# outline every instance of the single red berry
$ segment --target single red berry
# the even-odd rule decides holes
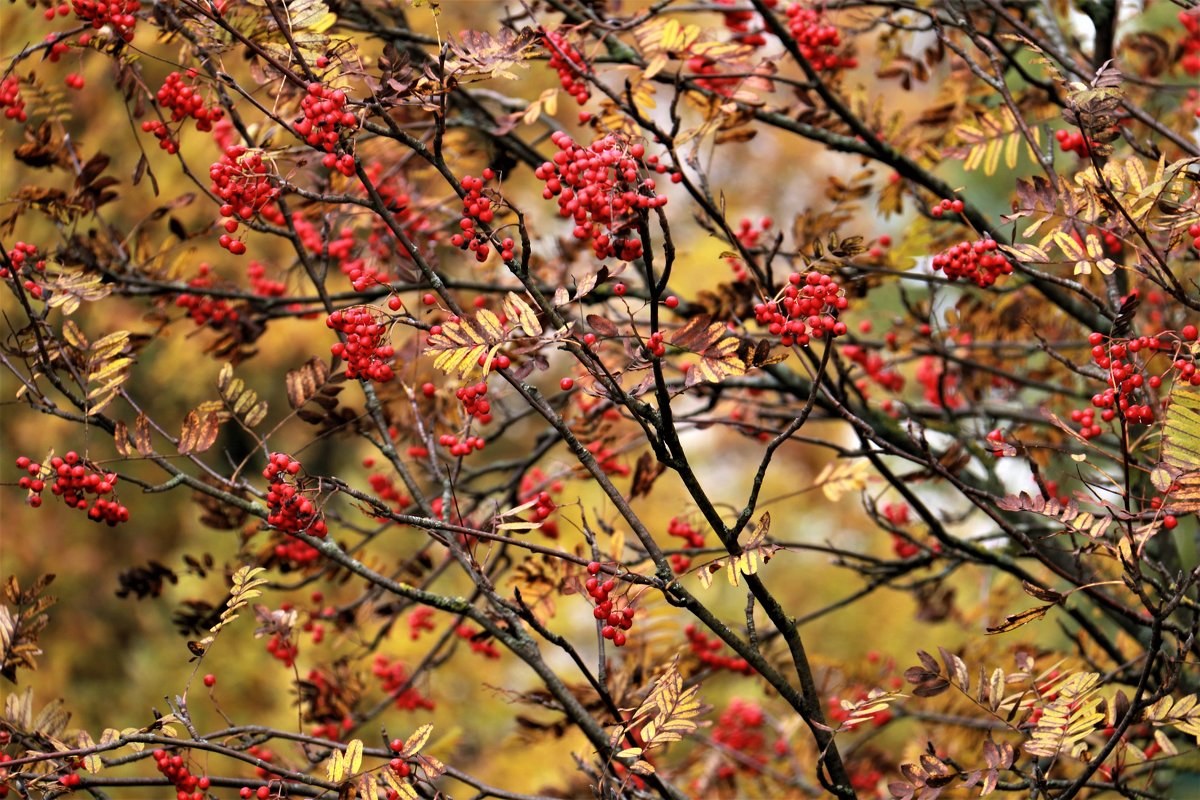
[[[624,296],[627,290],[625,284],[621,283],[616,283],[613,288],[613,293],[618,296]]]
[[[205,686],[210,688],[214,686],[216,681],[216,678],[214,674],[206,674],[203,678],[203,682]]]
[[[422,296],[422,301],[424,305],[430,306],[434,305],[437,301],[436,296],[432,293],[427,293]]]
[[[669,296],[664,300],[664,304],[669,308],[674,309],[678,307],[679,303],[679,299],[675,296]]]
[[[1183,327],[1181,331],[1181,334],[1184,339],[1188,341],[1195,341],[1200,334],[1196,326],[1190,324]]]
[[[574,385],[573,379],[568,377],[569,378],[563,378],[560,382],[560,388],[564,391],[568,391],[572,389]]]
[[[1178,524],[1177,518],[1173,515],[1166,515],[1163,519],[1163,527],[1168,530],[1174,529]]]

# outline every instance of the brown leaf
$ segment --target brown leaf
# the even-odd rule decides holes
[[[1009,632],[1029,623],[1043,618],[1049,610],[1055,607],[1056,602],[1042,606],[1034,607],[1012,615],[1008,615],[1000,625],[986,628],[986,633],[991,634],[999,634]]]
[[[619,334],[616,325],[606,318],[595,314],[590,314],[585,318],[592,330],[604,337],[615,337]]]
[[[134,443],[138,453],[144,456],[152,454],[154,451],[152,441],[152,436],[150,424],[148,417],[143,413],[140,412],[135,422],[134,437]]]
[[[632,485],[629,496],[631,500],[640,496],[649,496],[650,490],[656,479],[665,471],[665,465],[660,462],[649,452],[643,452],[639,457],[635,467]]]

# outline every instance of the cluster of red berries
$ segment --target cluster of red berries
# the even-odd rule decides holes
[[[169,780],[175,788],[177,793],[177,800],[204,800],[210,785],[209,777],[192,775],[189,770],[182,755],[171,755],[163,749],[157,749],[152,753],[157,770]]]
[[[205,294],[184,293],[176,297],[175,306],[188,310],[188,314],[197,326],[210,326],[217,329],[237,323],[240,313],[223,298],[215,298]],[[211,273],[211,266],[202,262],[198,267],[198,275],[188,281],[187,286],[198,289],[206,289],[214,286],[214,280]]]
[[[450,455],[456,457],[466,457],[478,450],[482,450],[486,445],[486,439],[475,435],[468,435],[460,440],[458,436],[451,434],[441,434],[438,439],[438,444],[448,449]]]
[[[385,174],[382,164],[376,162],[366,167],[366,171],[394,221],[406,234],[411,241],[437,241],[441,235],[434,222],[415,202],[403,180],[403,172],[397,170]],[[379,260],[387,263],[395,259],[411,260],[411,255],[404,247],[400,246],[386,221],[377,213],[371,216],[372,226],[367,238],[367,245]]]
[[[703,548],[705,544],[705,536],[703,532],[697,530],[684,519],[677,517],[672,517],[668,524],[668,534],[683,539],[685,547],[695,549]],[[691,557],[681,554],[673,554],[669,557],[675,574],[682,573],[691,567]]]
[[[412,775],[412,768],[403,758],[395,757],[389,761],[389,767],[399,779],[404,779]],[[401,753],[405,750],[406,742],[402,739],[393,739],[389,744],[389,748],[396,753]],[[387,800],[399,800],[399,793],[394,789],[389,789],[387,797]]]
[[[107,497],[113,495],[118,476],[114,473],[104,472],[88,466],[76,452],[70,451],[62,457],[52,457],[47,468],[25,456],[16,458],[16,466],[28,472],[28,476],[22,476],[18,483],[21,488],[29,491],[28,504],[35,508],[42,504],[41,494],[45,489],[50,478],[55,479],[49,486],[51,492],[62,499],[68,507],[86,511],[89,519],[112,526],[129,521],[129,512],[126,507]],[[89,501],[89,494],[95,499]]]
[[[773,219],[765,215],[758,223],[757,228],[751,219],[743,218],[740,222],[739,227],[734,233],[741,245],[747,250],[752,250],[759,246],[761,236],[767,232],[773,225]],[[748,280],[749,276],[741,259],[736,256],[731,255],[724,258],[733,271],[735,279],[739,281]]]
[[[616,587],[616,579],[608,578],[603,581],[598,577],[601,570],[601,563],[593,561],[588,564],[587,569],[589,577],[585,582],[585,591],[597,603],[592,615],[605,623],[601,632],[603,637],[612,641],[615,646],[620,647],[626,643],[626,631],[631,629],[635,611],[632,606],[626,605],[618,610],[609,595]]]
[[[811,338],[836,337],[846,333],[847,325],[837,320],[837,315],[848,307],[848,301],[838,284],[828,276],[815,271],[804,274],[791,272],[788,282],[778,299],[755,305],[755,316],[758,323],[766,326],[772,335],[781,337],[781,343],[785,346],[809,344]]]
[[[958,199],[944,198],[929,208],[930,215],[936,218],[940,218],[947,213],[954,213],[961,214],[965,207],[964,201]]]
[[[579,105],[584,105],[590,97],[590,92],[584,77],[586,73],[586,66],[581,55],[569,42],[564,34],[558,31],[545,31],[543,35],[544,43],[550,55],[549,66],[557,71],[562,88],[576,100]]]
[[[481,636],[481,632],[466,624],[459,624],[455,630],[455,635],[467,642],[471,651],[490,659],[497,659],[501,658],[501,653],[488,637]]]
[[[9,771],[7,767],[0,766],[0,798],[7,797],[10,786],[7,780]],[[13,757],[6,753],[0,753],[0,765],[12,761]],[[0,746],[7,745],[11,738],[6,730],[0,738]]]
[[[645,344],[646,352],[651,356],[657,358],[662,358],[665,354],[666,350],[665,345],[665,334],[661,331],[654,331]]]
[[[397,511],[402,511],[412,503],[411,498],[397,489],[391,476],[381,473],[371,473],[368,477],[368,482],[376,496],[381,500],[387,503],[391,503]]]
[[[1156,375],[1144,376],[1143,367],[1134,361],[1134,355],[1145,351],[1150,359],[1159,352],[1175,349],[1177,354],[1172,366],[1181,380],[1200,386],[1200,374],[1193,360],[1185,356],[1178,345],[1173,345],[1165,332],[1155,336],[1142,336],[1130,338],[1113,338],[1099,332],[1089,334],[1092,360],[1097,366],[1106,371],[1108,386],[1091,398],[1091,408],[1072,410],[1070,419],[1080,426],[1080,435],[1089,439],[1100,435],[1103,429],[1094,421],[1097,409],[1103,422],[1111,422],[1119,414],[1131,424],[1151,424],[1155,417],[1154,408],[1148,403],[1137,403],[1138,394],[1148,389],[1158,389],[1162,384],[1162,376]],[[1200,334],[1195,325],[1186,325],[1174,337],[1179,343],[1196,341]]]
[[[998,249],[998,243],[989,237],[974,242],[962,241],[934,256],[932,260],[932,270],[942,272],[951,280],[965,279],[974,282],[977,286],[985,288],[994,285],[998,278],[1013,273],[1013,265]]]
[[[1081,133],[1077,131],[1059,130],[1055,132],[1055,138],[1063,152],[1074,152],[1079,158],[1085,158],[1089,156],[1092,148],[1095,143],[1090,141]]]
[[[626,477],[630,475],[630,467],[618,460],[619,454],[614,450],[606,446],[602,440],[596,440],[585,445],[586,449],[593,455],[598,465],[606,474]]]
[[[8,257],[19,274],[23,273],[27,275],[44,272],[45,268],[45,260],[38,257],[38,250],[36,246],[19,240],[8,253]],[[22,287],[35,299],[41,299],[44,293],[43,287],[27,276],[22,283]],[[0,279],[15,278],[7,267],[0,267]]]
[[[171,122],[179,122],[190,117],[196,121],[196,129],[202,132],[212,132],[213,125],[224,117],[224,110],[218,106],[207,107],[206,98],[196,87],[197,72],[193,69],[187,69],[186,76],[192,83],[185,83],[184,76],[178,72],[173,72],[168,75],[156,95],[157,103],[171,111]]]
[[[909,506],[904,503],[885,503],[881,510],[885,519],[893,526],[897,528],[905,528],[909,523]],[[919,553],[921,548],[909,539],[895,532],[891,532],[893,551],[898,558],[905,559],[911,558]]]
[[[645,149],[640,143],[629,146],[613,135],[600,138],[587,147],[581,147],[566,133],[557,130],[550,138],[559,151],[552,158],[535,169],[535,176],[546,183],[543,195],[546,199],[557,198],[560,215],[575,220],[574,237],[581,240],[591,240],[593,251],[598,258],[616,257],[627,262],[642,255],[642,243],[633,230],[639,211],[664,206],[667,196],[655,194],[655,181],[651,178],[640,178]],[[665,166],[660,164],[654,168],[666,172]]]
[[[318,561],[321,556],[320,551],[303,541],[286,535],[280,532],[276,532],[277,539],[272,546],[271,552],[274,559],[274,563],[284,572],[302,569]]]
[[[260,745],[251,745],[246,752],[258,759],[269,764],[275,761],[276,755],[270,748]],[[279,774],[260,766],[255,766],[255,775],[259,778],[267,780],[276,780],[282,778]],[[249,797],[253,790],[248,790],[244,787],[241,791],[243,797]]]
[[[821,13],[814,8],[796,3],[789,6],[786,10],[788,28],[796,42],[801,55],[818,71],[829,71],[856,67],[858,62],[854,58],[840,56],[836,51],[842,44],[839,30],[831,25],[821,23]]]
[[[731,32],[733,41],[754,47],[761,47],[766,43],[766,39],[761,30],[761,23],[755,24],[759,19],[754,12],[743,10],[721,11],[725,28]],[[736,6],[737,0],[714,0],[717,6]],[[765,6],[772,8],[776,5],[777,0],[768,0]]]
[[[734,698],[720,717],[713,731],[713,740],[730,751],[741,755],[735,764],[723,764],[718,768],[717,777],[723,780],[732,780],[740,771],[750,775],[758,775],[771,758],[763,731],[766,724],[766,718],[760,706],[753,702]],[[774,746],[775,755],[787,754],[787,745],[783,739],[779,739]]]
[[[748,675],[754,675],[755,671],[746,660],[723,652],[726,647],[723,642],[714,637],[710,637],[696,628],[695,624],[688,624],[685,629],[685,634],[691,651],[701,663],[715,669],[724,669]]]
[[[286,284],[266,277],[266,266],[257,260],[251,260],[247,267],[247,277],[253,293],[261,297],[276,297],[285,296],[287,289]]]
[[[303,532],[315,537],[324,538],[329,530],[320,515],[320,511],[304,493],[297,478],[302,468],[300,463],[286,454],[277,452],[270,455],[269,462],[262,474],[269,482],[266,498],[268,509],[267,523],[275,529],[288,533],[298,533]]]
[[[564,487],[561,480],[547,481],[547,477],[541,469],[536,467],[522,477],[518,497],[520,504],[531,502],[535,504],[529,509],[530,521],[541,523],[540,531],[551,538],[558,538],[557,522],[548,518],[558,509],[551,493],[560,493]]]
[[[1186,30],[1186,34],[1179,43],[1180,55],[1179,66],[1192,77],[1200,76],[1200,11],[1192,7],[1192,9],[1180,11],[1177,18]]]
[[[347,361],[346,373],[348,377],[386,383],[394,378],[394,372],[386,362],[394,358],[394,348],[383,341],[389,326],[376,318],[374,309],[364,305],[334,312],[326,318],[327,327],[343,333],[346,339],[331,346],[332,354]]]
[[[342,145],[344,135],[351,134],[359,127],[357,116],[346,109],[347,96],[343,90],[331,88],[317,82],[309,84],[305,95],[301,102],[302,118],[295,123],[296,132],[311,146],[326,153],[323,163],[326,168],[335,169],[348,177],[355,173],[354,156],[347,152],[338,155],[338,151],[344,149]]]
[[[389,662],[386,655],[376,654],[372,667],[372,674],[380,680],[382,690],[389,695],[394,695],[396,707],[403,710],[415,710],[419,709],[432,710],[436,707],[434,701],[422,695],[412,685],[402,690],[411,680],[401,661]]]
[[[271,635],[266,645],[265,649],[272,657],[279,661],[285,666],[290,668],[294,666],[298,651],[298,643],[279,633]]]
[[[227,233],[222,235],[219,240],[220,245],[236,256],[246,252],[245,243],[228,235],[237,231],[239,226],[238,220],[247,221],[260,214],[274,221],[281,221],[282,217],[277,208],[271,213],[267,207],[278,198],[280,191],[269,176],[269,169],[260,152],[249,152],[245,146],[236,145],[226,148],[220,160],[210,166],[211,190],[221,199],[220,214],[227,219],[224,226]]]
[[[431,632],[435,630],[435,626],[432,620],[434,609],[427,606],[419,606],[407,616],[410,639],[414,641],[418,640],[423,631],[427,631]]]
[[[53,21],[56,16],[65,17],[71,13],[71,6],[69,2],[63,2],[57,5],[51,4],[43,13],[44,20]]]
[[[456,233],[449,238],[452,245],[461,249],[473,251],[478,262],[486,261],[491,252],[486,234],[476,230],[476,222],[489,225],[493,222],[495,213],[491,199],[483,194],[484,182],[494,180],[495,172],[487,167],[479,178],[468,175],[461,179],[460,184],[464,191],[463,202],[463,213],[460,223],[461,233]],[[511,260],[514,243],[511,239],[506,239],[503,247],[505,260]]]
[[[923,396],[925,401],[935,407],[955,409],[962,407],[965,401],[959,390],[962,375],[954,368],[947,369],[945,362],[933,356],[924,356],[918,366],[915,377],[924,389]]]
[[[1188,235],[1193,236],[1192,246],[1198,250],[1200,250],[1200,221],[1192,224],[1188,227]]]
[[[95,30],[110,26],[116,35],[127,42],[132,40],[137,19],[135,15],[141,8],[140,0],[72,0],[72,6],[77,18],[90,23]]]
[[[85,81],[83,77],[77,73],[69,73],[64,80],[64,84],[70,89],[78,91],[83,89],[85,85]]]
[[[0,82],[0,108],[4,109],[5,118],[23,123],[27,121],[27,115],[24,109],[25,103],[21,96],[19,81],[16,75],[11,75]]]
[[[866,347],[855,344],[847,344],[841,348],[842,354],[862,368],[866,374],[866,378],[857,380],[855,385],[865,396],[868,386],[867,379],[873,381],[887,391],[900,392],[906,383],[903,375],[888,365],[879,353]]]

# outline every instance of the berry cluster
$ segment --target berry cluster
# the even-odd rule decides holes
[[[601,632],[603,637],[612,641],[615,646],[620,647],[626,643],[626,632],[631,628],[635,610],[628,603],[622,609],[616,609],[609,595],[616,587],[616,581],[612,578],[601,581],[598,576],[601,569],[600,563],[593,561],[588,564],[587,569],[590,577],[585,581],[585,591],[597,603],[592,615],[605,623]]]
[[[265,650],[273,657],[285,666],[290,668],[294,666],[298,651],[298,643],[280,633],[275,633],[268,639]]]
[[[767,42],[761,30],[760,25],[756,25],[758,18],[754,12],[743,10],[734,10],[732,11],[722,11],[724,27],[733,34],[732,40],[736,42],[754,47],[761,47]],[[715,0],[717,6],[736,6],[737,0]],[[777,0],[769,0],[766,5],[773,8],[776,4]]]
[[[1089,439],[1100,435],[1103,429],[1094,421],[1097,409],[1103,422],[1111,422],[1120,414],[1129,424],[1151,424],[1155,418],[1155,410],[1142,395],[1149,389],[1158,389],[1164,380],[1158,374],[1144,375],[1145,363],[1159,352],[1177,352],[1172,364],[1178,379],[1194,385],[1200,385],[1200,373],[1182,345],[1200,339],[1200,333],[1194,325],[1186,325],[1176,334],[1163,333],[1153,336],[1115,338],[1096,331],[1089,335],[1093,363],[1107,373],[1107,388],[1091,397],[1091,408],[1076,409],[1071,412],[1071,420],[1080,426],[1080,435]],[[1137,354],[1145,352],[1142,364],[1136,360]]]
[[[815,271],[804,274],[791,273],[787,284],[778,299],[755,305],[756,322],[766,326],[772,335],[781,337],[783,346],[807,345],[811,338],[822,338],[827,335],[834,337],[845,334],[848,329],[845,324],[837,320],[837,315],[848,307],[848,301],[838,284],[828,276]]]
[[[935,407],[955,409],[962,407],[965,401],[959,390],[961,379],[960,373],[953,366],[949,370],[943,361],[932,356],[924,356],[917,368],[916,379],[924,388],[923,396],[925,401]]]
[[[48,33],[44,40],[50,47],[46,58],[52,63],[58,63],[64,55],[71,49],[67,41],[69,37],[65,34],[59,33]],[[85,33],[79,37],[78,43],[82,47],[86,47],[90,41],[92,35]],[[69,6],[59,6],[61,12],[66,9],[61,15],[65,16],[70,13]]]
[[[227,233],[220,236],[219,244],[235,256],[246,252],[246,245],[239,239],[233,239],[230,235],[238,230],[239,224],[238,220],[247,221],[260,214],[272,221],[282,221],[282,217],[277,208],[268,210],[268,206],[278,198],[280,191],[268,175],[269,169],[260,152],[250,152],[243,146],[238,145],[226,148],[220,160],[210,166],[211,190],[221,199],[220,214],[227,219],[224,226]]]
[[[613,135],[600,138],[587,147],[581,147],[566,133],[557,130],[550,138],[559,151],[535,170],[535,176],[546,183],[543,195],[546,199],[557,198],[561,217],[574,218],[574,237],[581,240],[591,240],[594,254],[599,258],[615,257],[628,262],[642,255],[642,243],[632,230],[640,212],[665,205],[668,198],[654,193],[655,181],[651,178],[641,179],[640,172],[649,160],[644,163],[645,147],[639,143],[628,146]],[[666,172],[665,165],[656,165],[656,171]]]
[[[614,450],[606,446],[603,440],[596,440],[585,445],[586,449],[593,455],[598,465],[606,474],[626,477],[630,475],[630,468],[618,460],[619,454]]]
[[[712,736],[713,740],[731,752],[739,753],[741,757],[735,764],[724,764],[718,768],[717,777],[723,780],[732,780],[739,771],[751,775],[759,774],[770,759],[763,730],[767,721],[762,709],[755,703],[735,697],[719,718]],[[781,739],[774,744],[776,755],[787,752],[786,742]]]
[[[817,71],[829,71],[857,67],[856,59],[839,55],[836,51],[841,45],[840,33],[836,27],[821,23],[821,13],[816,9],[796,3],[789,6],[786,10],[788,28],[797,43],[800,52]]]
[[[323,163],[326,168],[335,169],[348,177],[355,173],[354,157],[343,149],[343,134],[353,134],[360,124],[356,115],[346,109],[347,96],[343,90],[330,88],[320,83],[315,82],[309,84],[301,104],[302,118],[295,123],[296,132],[311,146],[326,153]]]
[[[1089,140],[1081,133],[1077,131],[1059,130],[1055,132],[1055,138],[1063,152],[1074,152],[1078,157],[1083,158],[1089,157],[1092,147],[1095,143]]]
[[[209,326],[219,329],[227,325],[234,325],[239,320],[239,312],[223,298],[215,298],[205,294],[184,293],[176,297],[175,306],[188,310],[188,314],[197,326]],[[203,289],[214,287],[214,281],[211,274],[211,266],[202,262],[198,268],[198,275],[188,281],[188,287]]]
[[[262,473],[269,483],[266,499],[268,506],[267,522],[271,527],[286,533],[305,533],[320,538],[326,537],[328,530],[319,511],[303,492],[297,477],[302,468],[300,463],[284,453],[271,453],[268,465]]]
[[[9,258],[19,274],[29,275],[44,272],[46,262],[38,257],[38,250],[36,246],[19,240],[8,253]],[[41,299],[43,295],[43,287],[34,281],[29,276],[22,281],[22,286],[34,299]],[[7,267],[0,267],[0,279],[15,278]]]
[[[289,572],[295,570],[302,570],[309,565],[317,562],[321,556],[320,551],[303,541],[278,532],[276,532],[277,539],[271,547],[271,553],[273,557],[273,563],[280,568],[282,572]]]
[[[1192,223],[1192,224],[1187,228],[1188,235],[1193,237],[1192,243],[1192,247],[1200,251],[1200,222]]]
[[[0,106],[4,111],[5,118],[23,123],[27,121],[27,115],[24,109],[25,103],[20,94],[19,80],[16,75],[11,75],[0,82]]]
[[[432,710],[436,707],[434,701],[421,695],[414,687],[410,686],[410,677],[400,661],[390,663],[386,655],[376,654],[372,667],[372,674],[379,679],[383,693],[394,696],[396,707],[403,710],[415,710],[419,709]]]
[[[685,634],[691,651],[700,662],[714,669],[724,669],[748,675],[755,674],[753,669],[745,659],[727,655],[722,652],[726,647],[720,640],[714,637],[710,637],[696,628],[695,624],[688,624],[685,629]]]
[[[280,297],[285,295],[287,290],[286,284],[266,277],[266,266],[256,260],[251,260],[247,267],[247,277],[253,293],[261,297]]]
[[[493,222],[495,213],[492,200],[483,194],[484,182],[494,179],[495,173],[489,168],[482,170],[482,177],[466,176],[459,182],[465,193],[462,200],[463,213],[460,223],[461,232],[451,236],[450,243],[457,248],[474,252],[477,261],[481,263],[487,260],[490,252],[487,235],[475,228],[476,222],[489,225]],[[514,243],[512,239],[504,239],[503,254],[504,260],[511,260]]]
[[[905,503],[887,503],[882,506],[881,510],[884,518],[895,528],[905,528],[909,523],[909,506]],[[911,558],[919,553],[921,548],[908,538],[893,531],[891,534],[893,551],[898,558],[905,559]]]
[[[936,218],[940,218],[947,213],[952,213],[961,214],[965,207],[964,202],[959,199],[943,198],[929,209],[930,215]]]
[[[543,35],[544,43],[550,55],[549,66],[557,71],[562,88],[569,94],[574,97],[579,105],[584,105],[590,97],[590,92],[584,79],[586,67],[582,57],[569,42],[563,33],[556,31],[545,31]]]
[[[1000,276],[1012,274],[1014,265],[999,251],[997,242],[990,237],[973,242],[963,241],[934,256],[932,260],[932,270],[942,272],[951,280],[965,279],[974,282],[977,286],[985,288],[994,285]]]
[[[211,132],[214,124],[224,118],[224,110],[218,106],[206,107],[206,98],[196,87],[195,80],[198,72],[190,68],[185,75],[192,83],[184,83],[184,76],[177,72],[170,73],[157,93],[156,98],[159,104],[171,112],[171,122],[179,122],[190,117],[195,120],[197,130],[203,132]]]
[[[455,628],[455,635],[467,642],[472,652],[480,654],[489,659],[497,659],[501,658],[501,653],[486,635],[466,624],[461,624]]]
[[[535,467],[522,478],[518,498],[521,504],[533,502],[533,506],[529,509],[530,521],[541,523],[540,531],[551,538],[558,538],[557,523],[549,518],[558,508],[551,494],[561,492],[564,484],[558,480],[550,481],[547,487],[547,477],[541,469]],[[546,485],[545,489],[539,488]]]
[[[69,73],[64,80],[64,84],[69,88],[77,91],[84,89],[85,81],[83,77],[77,73]]]
[[[56,16],[65,17],[71,13],[71,6],[69,2],[63,2],[57,5],[51,4],[43,13],[44,19],[48,21],[53,21]]]
[[[197,130],[204,132],[212,131],[214,125],[224,118],[224,110],[217,106],[210,107],[206,106],[206,98],[195,86],[196,71],[189,69],[186,77],[193,82],[185,84],[184,75],[178,72],[170,72],[156,95],[158,103],[165,109],[171,110],[171,123],[178,123],[190,117],[196,121]],[[172,135],[166,123],[160,120],[145,120],[141,127],[144,132],[153,133],[158,140],[161,148],[172,154],[178,152],[178,142]]]
[[[435,626],[432,620],[434,609],[427,606],[419,606],[407,616],[407,623],[409,627],[409,635],[411,640],[415,641],[419,639],[422,631],[427,631],[431,632],[435,630]]]
[[[1187,32],[1179,44],[1180,59],[1178,63],[1183,70],[1193,77],[1200,76],[1200,10],[1194,8],[1178,12],[1178,19]]]
[[[759,246],[760,239],[773,225],[773,218],[764,216],[758,223],[758,227],[748,218],[743,218],[734,234],[745,250],[752,250]],[[735,280],[742,281],[750,279],[745,266],[740,258],[731,255],[724,258],[733,271]]]
[[[668,534],[683,539],[685,547],[694,549],[703,548],[705,544],[705,536],[703,532],[695,529],[685,520],[678,517],[672,517],[668,524]],[[673,569],[676,574],[684,572],[691,567],[691,557],[681,554],[671,554],[670,559]]]
[[[394,372],[386,362],[394,358],[394,347],[383,342],[389,326],[377,319],[371,307],[360,306],[334,312],[326,318],[327,327],[345,334],[346,341],[336,343],[330,347],[332,354],[347,361],[347,377],[386,383],[394,378]]]
[[[70,451],[62,457],[53,457],[46,468],[25,456],[18,457],[15,462],[17,467],[28,472],[28,476],[22,476],[18,483],[20,487],[29,491],[27,501],[30,506],[36,508],[42,504],[41,494],[46,488],[46,481],[53,478],[50,488],[52,494],[59,496],[68,507],[87,511],[88,519],[114,526],[129,520],[129,510],[114,499],[109,499],[114,493],[114,485],[118,479],[117,474],[104,472],[89,466],[76,452]]]
[[[141,8],[140,0],[72,0],[72,6],[77,18],[90,23],[93,28],[98,30],[105,27],[110,27],[116,35],[127,42],[132,40],[137,19],[135,15]]]
[[[368,477],[368,481],[373,491],[378,498],[386,503],[391,503],[398,512],[408,507],[412,502],[408,496],[397,489],[391,476],[381,473],[371,473]]]
[[[452,434],[441,434],[438,440],[439,445],[447,448],[450,455],[456,457],[463,457],[471,455],[474,451],[481,450],[486,446],[486,440],[479,436],[469,435],[461,439],[457,436]]]
[[[841,349],[842,354],[862,368],[866,374],[866,379],[860,379],[856,381],[856,386],[865,396],[868,385],[867,379],[871,380],[888,391],[895,392],[900,392],[905,384],[905,377],[893,368],[888,366],[880,354],[866,347],[854,344],[847,344]]]
[[[208,777],[192,775],[185,763],[184,757],[180,755],[171,755],[163,749],[156,749],[152,753],[157,770],[169,780],[176,790],[177,800],[204,800],[210,785],[210,781]]]

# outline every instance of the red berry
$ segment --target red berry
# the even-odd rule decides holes
[[[569,378],[563,378],[560,382],[560,388],[564,391],[568,391],[572,389],[574,385],[573,379],[568,377]]]
[[[206,674],[203,678],[203,682],[205,686],[210,688],[214,686],[216,681],[216,678],[214,674]]]

